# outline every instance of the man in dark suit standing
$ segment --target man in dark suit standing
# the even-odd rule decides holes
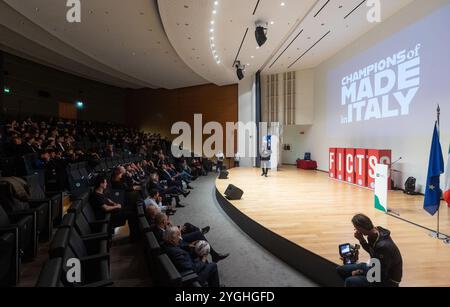
[[[184,247],[180,244],[181,233],[178,227],[174,226],[169,226],[164,234],[164,239],[166,246],[166,250],[167,254],[174,264],[180,273],[188,271],[193,271],[198,275],[199,281],[202,285],[210,287],[220,287],[220,282],[218,268],[216,263],[208,263],[205,258],[201,259],[193,256],[183,248]]]

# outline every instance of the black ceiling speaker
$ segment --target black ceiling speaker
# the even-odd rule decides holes
[[[263,46],[266,43],[267,39],[267,27],[262,24],[257,24],[256,26],[255,35],[257,43],[259,47]]]
[[[236,69],[236,73],[239,80],[241,80],[245,77],[244,72],[245,67],[241,65],[240,61],[236,61],[235,65]]]

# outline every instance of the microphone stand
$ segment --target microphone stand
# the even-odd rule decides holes
[[[396,188],[394,182],[392,174],[393,174],[393,170],[392,167],[397,163],[402,160],[402,157],[401,157],[398,159],[392,163],[391,163],[389,167],[390,167],[390,174],[392,189],[393,190],[395,191],[402,190],[401,188]]]

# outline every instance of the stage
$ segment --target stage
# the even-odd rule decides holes
[[[299,170],[292,166],[284,166],[277,172],[269,172],[269,178],[261,177],[260,168],[231,168],[228,180],[216,180],[216,192],[217,198],[223,209],[240,227],[262,246],[317,282],[323,285],[333,286],[342,285],[335,272],[336,265],[340,264],[338,245],[344,243],[358,243],[353,236],[354,229],[351,223],[352,216],[357,213],[363,213],[369,216],[376,225],[389,229],[392,233],[392,237],[400,249],[404,261],[402,286],[450,286],[450,246],[429,236],[429,231],[416,225],[436,230],[436,217],[432,217],[423,210],[423,196],[409,196],[400,191],[389,192],[389,208],[400,214],[400,219],[383,213],[374,209],[374,197],[372,191],[330,179],[325,172]],[[450,234],[450,211],[446,204],[442,202],[440,215],[441,233]],[[223,194],[229,184],[233,184],[244,191],[243,199],[237,201],[226,200]],[[365,251],[360,252],[360,261],[366,261],[369,257]],[[410,223],[401,219],[411,221],[416,224]]]

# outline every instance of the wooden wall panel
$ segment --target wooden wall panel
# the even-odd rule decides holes
[[[238,121],[238,85],[233,85],[221,87],[209,84],[200,86],[171,90],[165,90],[161,89],[155,90],[149,89],[133,90],[129,90],[126,100],[126,117],[128,125],[148,131],[158,132],[165,136],[172,138],[170,131],[173,123],[180,121],[188,122],[193,128],[194,118],[194,114],[203,114],[203,124],[210,121],[216,121],[220,123],[225,127],[225,122],[232,122],[234,123]]]

